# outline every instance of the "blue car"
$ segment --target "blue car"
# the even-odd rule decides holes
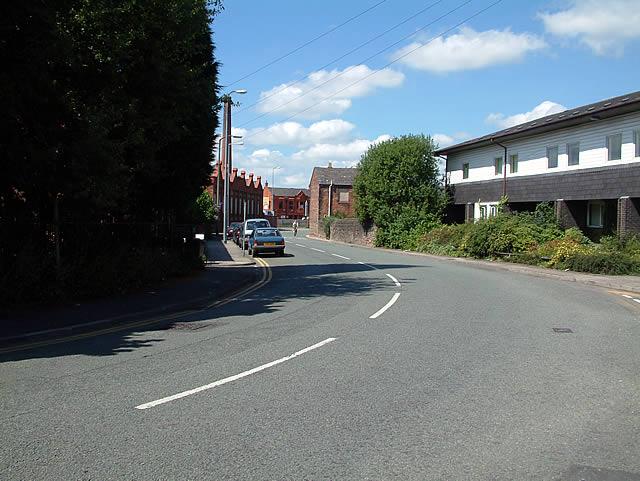
[[[285,242],[283,237],[276,228],[258,228],[260,227],[254,229],[250,238],[249,239],[249,254],[255,257],[259,254],[267,252],[272,252],[278,256],[284,256]]]

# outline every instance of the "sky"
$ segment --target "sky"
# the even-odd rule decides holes
[[[234,146],[234,166],[254,173],[278,187],[307,187],[314,166],[350,167],[356,165],[363,153],[374,143],[405,134],[429,134],[442,147],[553,113],[640,89],[640,0],[428,0],[325,0],[321,2],[293,0],[229,0],[212,25],[222,93],[245,88],[248,93],[232,95],[240,105],[232,107],[233,134],[243,136],[243,145]]]

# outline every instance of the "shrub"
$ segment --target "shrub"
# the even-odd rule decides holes
[[[569,256],[562,262],[562,267],[575,271],[601,274],[622,275],[626,275],[640,272],[640,262],[636,261],[630,256],[622,252],[593,252],[589,253],[576,253]]]
[[[329,239],[331,231],[331,226],[336,220],[345,218],[345,214],[341,212],[338,212],[330,216],[325,216],[323,219],[323,230],[327,239]]]

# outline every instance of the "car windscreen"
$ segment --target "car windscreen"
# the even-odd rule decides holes
[[[271,227],[268,221],[266,220],[261,220],[255,222],[256,227],[260,227],[267,228]]]
[[[247,222],[246,226],[246,230],[249,231],[250,231],[254,230],[255,226],[255,222]]]
[[[274,229],[257,229],[256,232],[256,237],[279,237],[280,235],[278,231]]]

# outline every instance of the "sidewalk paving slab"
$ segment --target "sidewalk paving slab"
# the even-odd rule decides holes
[[[254,267],[255,262],[249,256],[250,261],[244,262],[239,248],[231,243],[238,251],[229,253],[220,240],[207,241],[205,252],[207,259],[204,270],[188,277],[168,280],[159,285],[145,288],[133,293],[63,305],[0,309],[0,325],[2,329],[0,336],[0,345],[11,345],[29,340],[55,338],[116,325],[123,325],[184,310],[200,309],[256,281],[259,277],[259,270]]]

